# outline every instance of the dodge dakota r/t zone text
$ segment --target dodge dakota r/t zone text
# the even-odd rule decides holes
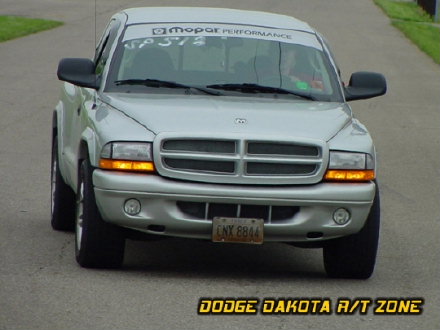
[[[325,39],[307,24],[292,17],[268,13],[216,8],[152,7],[126,9],[113,16],[98,43],[94,59],[65,58],[60,61],[57,74],[62,83],[60,100],[53,113],[51,185],[51,225],[56,230],[75,230],[76,261],[83,267],[113,268],[122,266],[126,239],[137,234],[148,237],[184,237],[226,243],[262,244],[268,242],[284,242],[303,247],[322,248],[325,269],[329,277],[369,278],[374,270],[379,237],[380,205],[378,185],[376,181],[376,150],[367,129],[354,117],[347,102],[386,94],[386,80],[380,73],[354,72],[347,87],[341,82],[339,70]]]

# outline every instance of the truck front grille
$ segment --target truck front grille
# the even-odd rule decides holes
[[[328,161],[328,152],[325,142],[306,140],[282,141],[258,139],[243,139],[203,137],[179,137],[161,132],[157,137],[154,143],[154,155],[156,167],[160,175],[177,179],[211,183],[240,184],[270,184],[281,185],[318,183],[321,179],[325,169],[323,165]]]
[[[178,208],[181,212],[195,220],[204,220],[211,221],[215,217],[230,217],[253,218],[264,219],[264,223],[284,223],[290,219],[299,211],[299,207],[295,206],[283,206],[261,205],[236,204],[216,203],[190,202],[178,201],[176,204]]]
[[[309,175],[313,174],[316,170],[317,166],[314,164],[288,164],[268,163],[252,162],[248,162],[246,172],[249,175],[265,175],[269,174],[272,175]]]
[[[236,151],[236,146],[234,141],[210,140],[184,139],[186,140],[168,140],[164,141],[162,145],[162,149],[166,151],[179,151],[188,152],[217,153],[234,154]]]
[[[319,156],[319,149],[315,146],[308,146],[293,144],[284,143],[258,142],[248,142],[248,154],[257,155],[275,155],[298,156],[310,156],[315,157]]]
[[[234,173],[235,169],[235,162],[221,161],[205,160],[183,159],[177,159],[165,157],[163,159],[164,164],[170,168],[179,170],[198,171],[215,173],[222,174],[230,174]]]

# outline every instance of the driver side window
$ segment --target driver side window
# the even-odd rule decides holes
[[[104,69],[106,63],[108,59],[112,45],[117,35],[117,32],[120,25],[120,22],[114,19],[108,24],[108,25],[102,37],[100,42],[97,47],[95,54],[94,60],[95,64],[95,72],[97,75],[101,75]]]

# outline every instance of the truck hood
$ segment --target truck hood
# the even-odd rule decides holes
[[[179,132],[215,135],[216,134],[228,134],[278,136],[300,137],[328,141],[340,131],[352,119],[351,112],[348,106],[341,103],[315,102],[291,99],[277,99],[265,97],[206,96],[194,95],[152,94],[125,94],[113,93],[104,95],[103,101],[120,111],[156,134],[164,132]]]

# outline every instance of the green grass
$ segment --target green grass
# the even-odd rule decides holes
[[[418,22],[433,22],[433,18],[428,14],[415,2],[400,1],[380,0],[374,0],[375,3],[384,10],[384,11],[390,18],[400,20]]]
[[[28,18],[11,16],[0,16],[0,42],[2,42],[20,37],[34,33],[54,28],[63,24],[62,22],[39,19]]]
[[[402,32],[423,51],[431,57],[435,62],[440,64],[440,24],[435,24],[433,18],[414,2],[385,0],[373,0],[392,20],[392,24]]]
[[[434,59],[435,62],[440,64],[440,28],[435,26],[413,23],[398,21],[394,21],[392,24],[398,28],[423,51],[427,54]]]

